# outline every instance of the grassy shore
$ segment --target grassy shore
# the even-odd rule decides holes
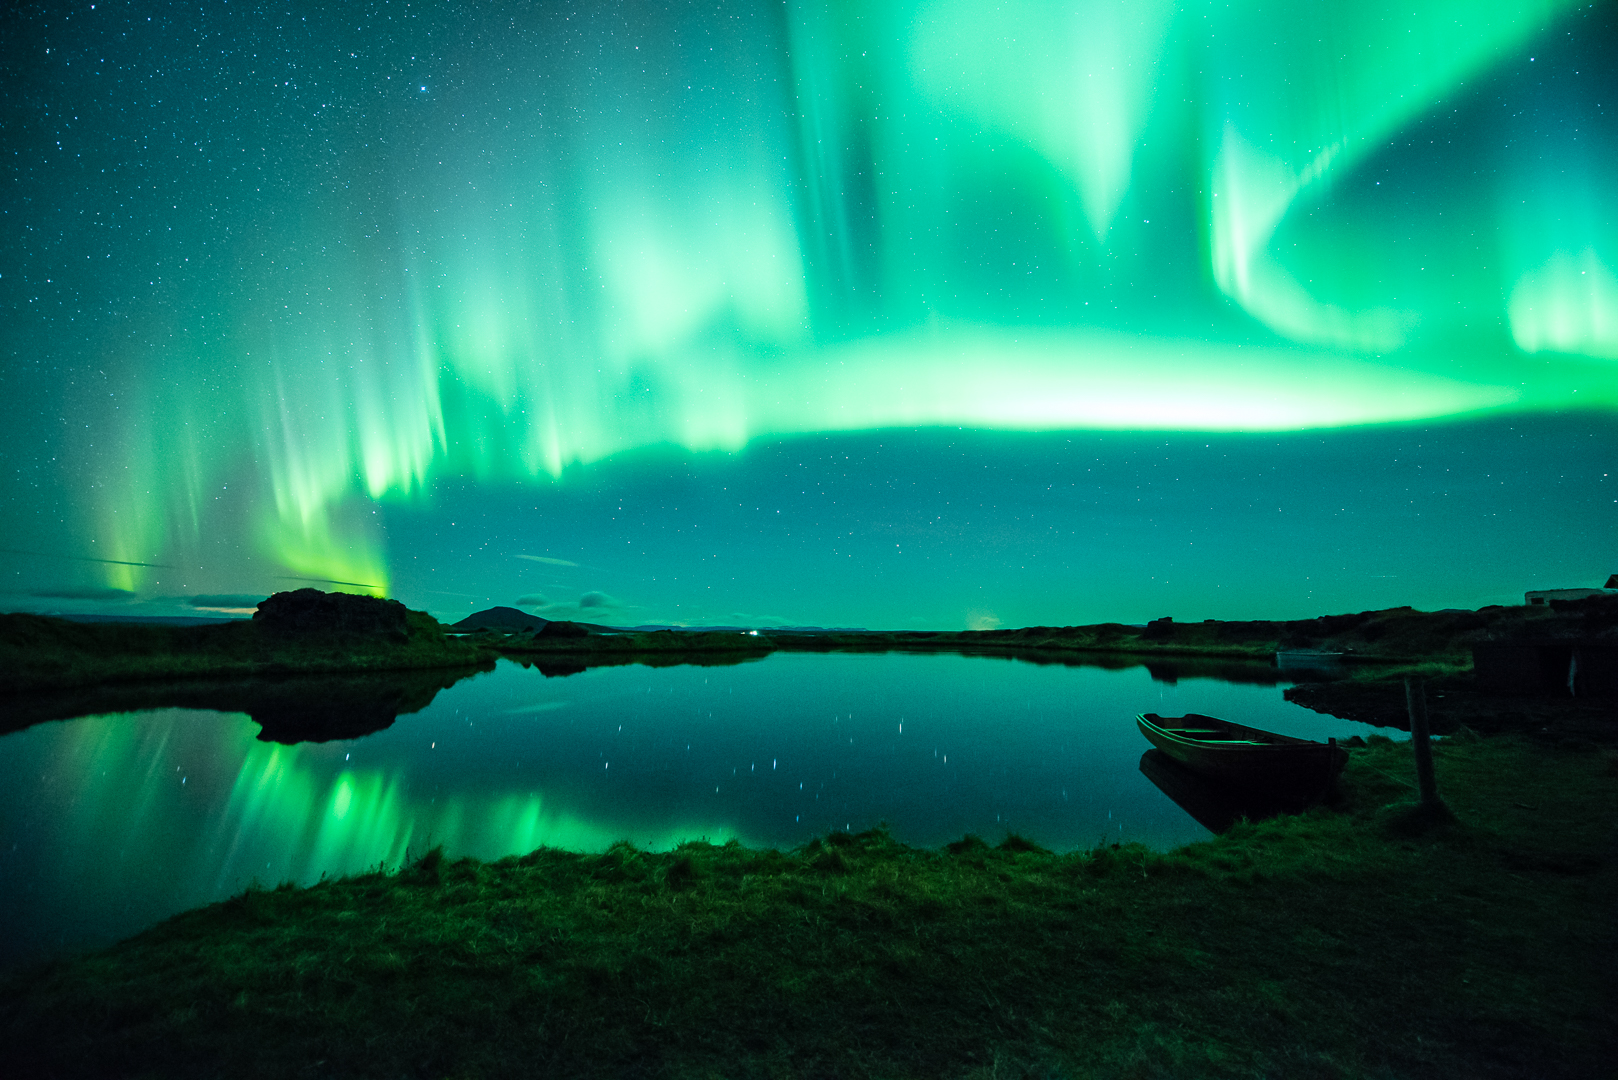
[[[115,623],[84,623],[28,614],[0,614],[0,694],[79,688],[101,684],[183,678],[212,678],[351,673],[488,665],[497,655],[483,644],[448,636],[434,619],[422,612],[409,612],[406,631],[396,637],[348,633],[280,633],[252,619],[202,627]]]
[[[1356,1077],[1599,1077],[1618,1059],[1618,1026],[1613,1025],[1618,768],[1611,750],[1461,734],[1437,746],[1438,782],[1460,822],[1425,828],[1393,804],[1410,794],[1409,746],[1380,739],[1352,752],[1338,806],[1255,824],[1169,854],[1128,847],[1053,855],[1013,836],[993,847],[970,837],[939,852],[907,848],[882,833],[834,834],[791,853],[691,844],[661,855],[620,845],[599,856],[545,850],[488,864],[427,854],[400,871],[258,891],[178,917],[105,952],[16,974],[0,985],[0,1038],[13,1076],[347,1076]]]
[[[1288,621],[1216,621],[1179,623],[1165,617],[1142,626],[1119,624],[947,632],[899,631],[675,631],[560,634],[508,633],[450,634],[428,614],[393,605],[408,621],[396,635],[277,631],[255,620],[203,627],[80,623],[29,614],[0,614],[0,694],[67,689],[141,680],[379,671],[476,665],[502,655],[560,674],[595,666],[640,663],[651,665],[738,663],[777,651],[945,651],[976,655],[1014,656],[1039,662],[1127,656],[1151,660],[1222,660],[1270,662],[1279,649],[1338,651],[1353,670],[1373,679],[1413,671],[1428,675],[1454,674],[1470,667],[1472,645],[1501,636],[1609,633],[1618,625],[1618,604],[1606,599],[1547,607],[1428,612],[1400,608]]]
[[[530,634],[489,635],[483,640],[509,654],[574,656],[589,663],[616,663],[640,654],[652,662],[682,653],[694,657],[724,653],[759,654],[775,651],[939,651],[1028,657],[1108,654],[1155,658],[1205,658],[1270,661],[1279,650],[1315,650],[1339,653],[1345,663],[1377,678],[1399,668],[1436,674],[1469,668],[1472,646],[1500,637],[1586,634],[1618,625],[1618,604],[1606,598],[1544,607],[1490,607],[1475,611],[1422,612],[1406,607],[1289,621],[1225,621],[1177,622],[1166,617],[1141,626],[1113,623],[1059,627],[1042,626],[976,631],[785,631],[762,629],[755,633],[679,631],[562,637]]]

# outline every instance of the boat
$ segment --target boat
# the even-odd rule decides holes
[[[1344,664],[1349,654],[1339,651],[1310,650],[1306,649],[1279,650],[1275,654],[1275,665],[1279,671],[1323,675],[1343,675]]]
[[[1202,777],[1233,787],[1274,791],[1305,791],[1324,794],[1338,777],[1349,755],[1331,739],[1324,743],[1291,737],[1195,713],[1179,717],[1163,717],[1151,712],[1136,716],[1141,733],[1169,758]]]

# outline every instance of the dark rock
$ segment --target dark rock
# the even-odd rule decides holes
[[[567,621],[554,621],[548,623],[536,633],[548,637],[588,637],[589,631],[583,624]]]
[[[1163,617],[1149,621],[1141,635],[1142,638],[1149,640],[1167,640],[1173,638],[1175,633],[1174,621],[1172,617]]]
[[[510,607],[500,606],[476,613],[454,624],[451,629],[464,632],[486,629],[508,632],[530,631],[538,633],[545,631],[548,626],[555,625],[546,620]]]
[[[391,726],[399,715],[418,712],[432,702],[438,692],[466,676],[466,671],[424,670],[261,680],[234,695],[240,699],[235,711],[245,712],[262,728],[258,740],[289,744],[357,738]]]
[[[1145,664],[1152,681],[1175,686],[1179,680],[1179,670],[1177,666],[1172,664],[1165,664],[1149,661]]]
[[[292,634],[331,633],[384,637],[401,643],[409,639],[408,609],[399,601],[363,595],[323,592],[309,587],[293,591],[276,593],[259,604],[253,620],[256,624],[273,631]]]
[[[547,659],[536,661],[534,665],[545,678],[560,678],[582,673],[588,670],[588,665],[581,660],[563,660]]]

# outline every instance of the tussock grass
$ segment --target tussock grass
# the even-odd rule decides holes
[[[882,832],[834,833],[789,853],[695,843],[657,854],[622,843],[597,856],[546,849],[488,864],[429,852],[402,868],[297,888],[258,889],[177,918],[108,951],[14,975],[0,987],[0,1035],[14,1076],[495,1076],[1580,1077],[1606,1076],[1618,1053],[1612,1021],[1615,770],[1611,754],[1461,737],[1438,746],[1439,782],[1458,822],[1412,832],[1390,821],[1411,775],[1408,746],[1379,739],[1352,754],[1340,806],[1238,827],[1226,836],[1164,854],[1129,845],[1056,855],[1014,835],[995,846],[971,835],[938,851],[911,849]]]

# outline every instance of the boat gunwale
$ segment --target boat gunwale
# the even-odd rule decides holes
[[[1140,713],[1136,718],[1138,723],[1180,745],[1222,752],[1266,751],[1283,750],[1296,751],[1304,747],[1318,747],[1323,750],[1331,749],[1335,741],[1325,743],[1281,734],[1250,727],[1203,714],[1188,713],[1178,718],[1165,717],[1155,713]],[[1173,728],[1166,728],[1153,721],[1170,719],[1189,720],[1193,718],[1210,721],[1213,725],[1250,735],[1260,736],[1249,744],[1233,744],[1188,736]]]

